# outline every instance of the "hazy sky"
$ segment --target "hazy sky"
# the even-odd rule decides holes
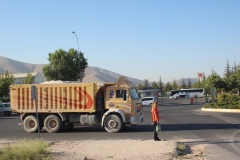
[[[52,53],[61,48],[67,51],[71,48],[78,48],[77,38],[71,31],[75,31],[78,37],[79,43],[79,50],[83,52],[88,61],[89,65],[106,69],[121,74],[142,80],[147,79],[151,81],[159,81],[160,75],[163,82],[171,81],[175,79],[186,78],[197,78],[197,72],[204,72],[206,76],[210,75],[213,69],[222,77],[228,59],[231,67],[234,63],[239,64],[240,60],[240,0],[120,0],[42,0],[37,2],[28,0],[1,0],[0,5],[0,55],[9,58],[26,63],[41,64],[48,64],[48,53]]]

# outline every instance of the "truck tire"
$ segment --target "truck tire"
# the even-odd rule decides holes
[[[44,126],[45,130],[49,133],[56,133],[62,130],[63,126],[62,122],[58,116],[54,115],[50,115],[46,117],[44,121]]]
[[[122,127],[123,123],[121,118],[118,115],[114,114],[109,114],[104,120],[104,128],[107,132],[111,133],[115,133],[120,131]]]
[[[38,127],[37,118],[35,116],[31,115],[30,115],[26,117],[23,122],[23,126],[25,131],[30,133],[34,133],[38,131]]]

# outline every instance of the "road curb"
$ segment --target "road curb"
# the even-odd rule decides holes
[[[215,112],[227,112],[240,113],[240,109],[219,109],[207,108],[203,108],[200,110],[204,111]]]

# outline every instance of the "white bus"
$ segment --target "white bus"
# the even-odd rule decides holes
[[[194,98],[203,97],[204,95],[204,89],[202,88],[194,88],[190,89],[185,89],[175,90],[171,90],[170,95],[170,99],[188,98]]]

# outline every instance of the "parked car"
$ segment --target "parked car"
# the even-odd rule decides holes
[[[12,112],[11,113],[10,103],[9,102],[7,103],[0,103],[0,114],[4,115],[5,116],[10,116]]]
[[[142,105],[150,105],[155,101],[155,97],[143,97],[142,99],[141,97],[142,103]]]

